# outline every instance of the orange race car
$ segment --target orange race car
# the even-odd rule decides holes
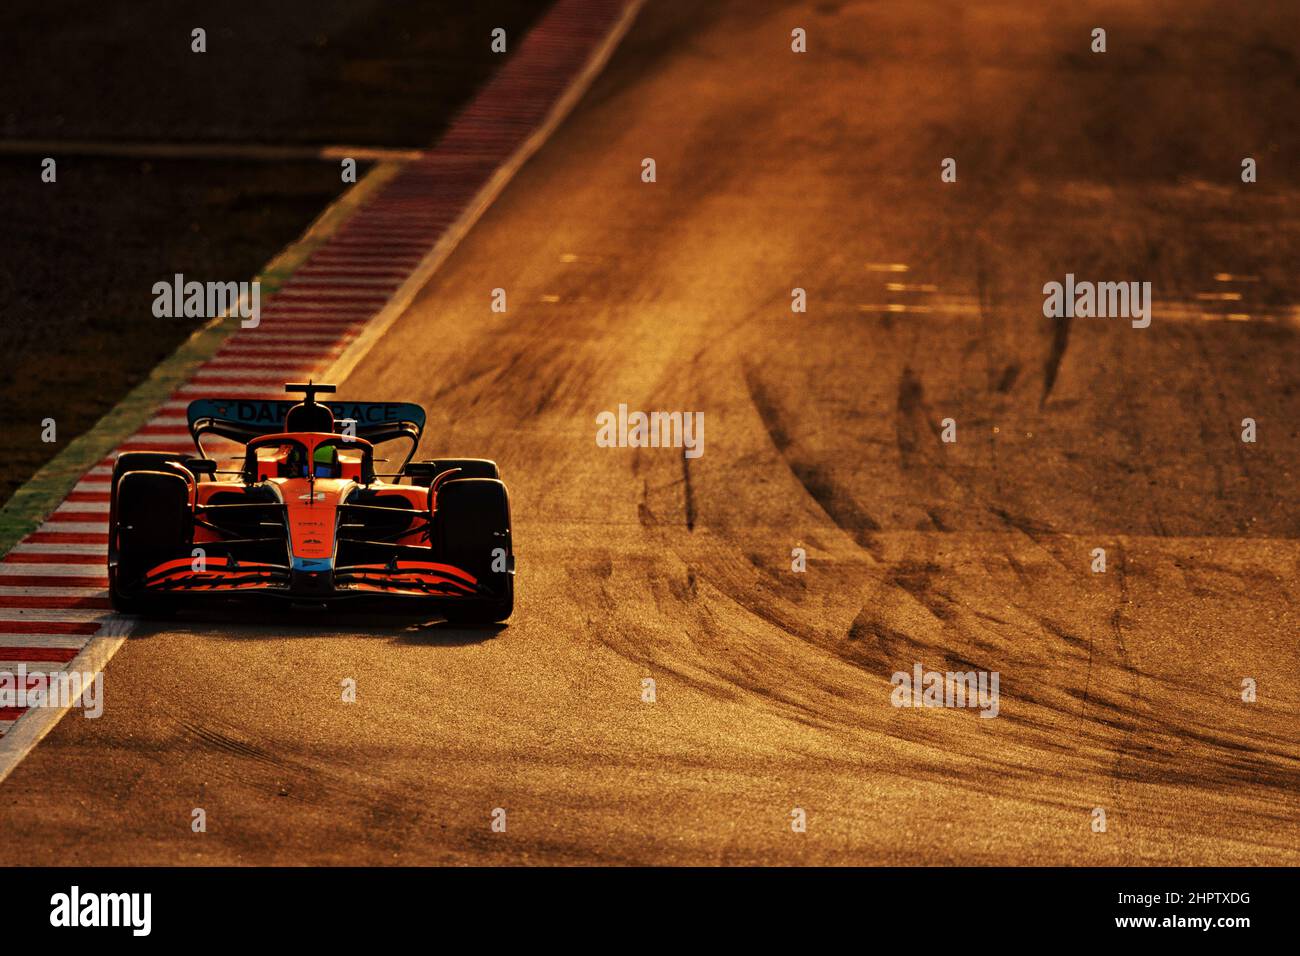
[[[334,385],[286,384],[286,392],[304,394],[302,402],[205,398],[190,403],[186,415],[198,454],[127,451],[119,456],[112,476],[108,563],[109,586],[114,608],[128,614],[162,614],[192,600],[270,597],[311,606],[363,599],[437,603],[439,612],[454,624],[483,625],[505,620],[513,610],[515,563],[507,492],[494,462],[483,459],[445,459],[411,462],[425,422],[425,410],[411,403],[316,402],[316,394],[335,392]],[[410,443],[395,474],[376,474],[374,445],[394,440]],[[204,436],[236,441],[244,448],[225,468],[204,450]]]

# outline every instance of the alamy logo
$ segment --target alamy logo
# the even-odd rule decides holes
[[[103,712],[103,673],[58,671],[51,673],[40,671],[28,671],[25,664],[20,663],[16,672],[0,671],[0,708],[70,708],[80,703],[86,718],[99,718]]]
[[[1073,317],[1130,318],[1133,328],[1147,328],[1151,322],[1151,282],[1107,282],[1075,281],[1074,274],[1068,273],[1063,284],[1055,281],[1045,283],[1042,290],[1045,297],[1042,314],[1047,318]]]
[[[894,689],[891,693],[891,702],[895,707],[980,708],[980,718],[995,718],[999,711],[999,695],[1000,673],[983,671],[953,672],[926,671],[920,662],[914,664],[912,673],[897,671],[890,677]]]
[[[148,936],[151,931],[151,893],[82,893],[77,885],[73,885],[68,893],[56,893],[51,898],[50,925],[56,927],[131,927],[135,937]]]
[[[704,412],[656,412],[628,411],[627,404],[619,404],[617,412],[603,411],[594,419],[599,426],[596,436],[597,447],[656,447],[684,448],[683,457],[690,459],[701,457],[704,452]]]
[[[260,323],[260,282],[213,282],[185,281],[183,274],[177,272],[171,282],[159,281],[152,286],[154,297],[153,314],[160,318],[199,318],[212,319],[229,315],[239,317],[243,328],[256,328]]]

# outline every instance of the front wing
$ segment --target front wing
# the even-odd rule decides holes
[[[403,560],[395,557],[387,563],[361,564],[331,568],[318,562],[298,562],[296,567],[211,555],[201,562],[187,557],[166,561],[152,568],[143,579],[143,590],[147,594],[206,597],[237,596],[278,598],[314,602],[368,598],[429,599],[474,599],[494,596],[472,574],[451,565],[421,560]]]

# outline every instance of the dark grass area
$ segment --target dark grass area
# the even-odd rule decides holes
[[[60,161],[58,183],[40,185],[34,159],[0,159],[0,203],[7,212],[6,231],[17,239],[15,253],[0,264],[0,388],[6,413],[0,421],[0,442],[6,450],[0,469],[0,494],[6,499],[36,468],[103,415],[205,320],[155,318],[152,285],[179,272],[197,279],[250,279],[276,251],[295,238],[339,190],[338,173],[328,164],[193,163],[79,158]],[[59,441],[49,445],[40,441],[42,419],[55,418]]]
[[[74,0],[10,0],[0,6],[0,126],[5,140],[422,146],[433,142],[452,115],[504,59],[488,49],[491,28],[504,26],[513,45],[549,3],[513,0],[461,3],[400,0],[276,0],[272,3],[148,0],[116,5]],[[177,272],[202,280],[240,281],[252,278],[269,259],[299,235],[342,188],[337,163],[126,160],[57,154],[58,182],[41,183],[39,154],[0,159],[0,207],[5,213],[5,255],[0,258],[0,397],[7,412],[0,421],[0,501],[5,501],[35,470],[101,417],[195,329],[197,320],[163,320],[152,316],[152,284]],[[206,28],[208,53],[190,53],[190,30]],[[40,442],[42,419],[57,420],[58,443]]]
[[[489,51],[489,31],[499,25],[516,42],[549,3],[544,0],[140,0],[113,3],[91,0],[6,0],[0,7],[0,106],[4,138],[200,141],[422,146],[430,141],[451,114],[499,65],[502,57]],[[191,53],[191,30],[206,29],[207,53]]]

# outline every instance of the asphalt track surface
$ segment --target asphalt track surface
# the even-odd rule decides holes
[[[104,717],[67,717],[0,788],[0,863],[564,863],[1231,864],[1300,862],[1297,429],[1295,110],[1297,22],[1285,9],[1220,3],[1067,5],[909,3],[650,5],[584,103],[509,187],[416,302],[343,384],[341,397],[422,401],[431,411],[423,454],[487,455],[500,461],[513,498],[520,595],[510,626],[488,632],[346,614],[204,615],[140,628],[107,667]],[[1142,331],[1121,320],[1043,318],[1041,286],[1070,272],[1084,279],[1153,281],[1156,318]],[[930,669],[1000,672],[1000,715],[891,707],[889,675],[919,663]],[[633,409],[704,411],[705,454],[596,447],[594,416],[623,402]],[[1259,158],[1261,183],[1239,183],[1240,158]],[[1089,53],[1089,31],[1106,25],[1111,52]],[[809,54],[788,52],[792,27],[809,30]],[[940,159],[958,158],[958,183],[939,183]],[[794,286],[808,289],[808,313],[790,314]],[[496,286],[508,289],[507,314],[487,309]],[[1258,443],[1238,440],[1245,416],[1259,422]],[[644,156],[658,161],[658,183],[639,180]],[[940,442],[941,419],[957,421],[958,442]],[[358,703],[339,701],[343,679],[357,680]],[[206,809],[207,833],[191,832],[192,808]],[[807,811],[807,833],[791,832],[792,808]],[[807,572],[790,570],[794,547],[807,549]],[[1107,549],[1107,572],[1089,570],[1096,547]],[[506,833],[489,829],[496,807],[507,809]],[[1258,700],[1242,702],[1242,679],[1257,681]],[[656,680],[657,702],[641,701],[644,677]]]

